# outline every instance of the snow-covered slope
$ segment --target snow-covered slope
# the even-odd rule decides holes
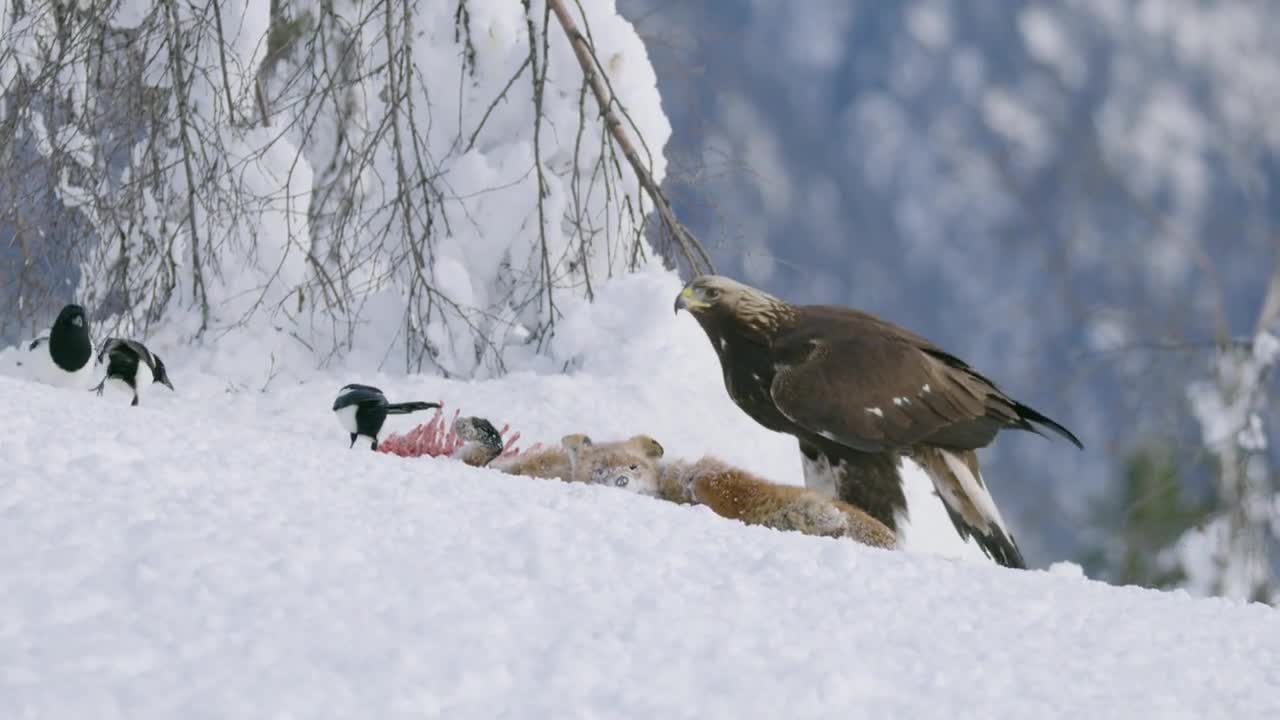
[[[1028,572],[742,526],[698,508],[679,507],[613,490],[507,476],[441,459],[407,459],[348,449],[328,407],[340,383],[374,381],[396,399],[434,399],[513,425],[529,440],[553,441],[565,432],[592,428],[600,436],[649,431],[675,456],[714,452],[782,480],[799,474],[792,440],[762,431],[728,404],[711,351],[688,317],[671,318],[670,303],[640,301],[673,292],[665,275],[642,275],[616,284],[594,305],[569,312],[557,352],[583,358],[574,374],[521,374],[483,383],[352,375],[309,379],[279,373],[264,392],[217,360],[168,349],[177,394],[158,389],[133,409],[117,398],[0,379],[0,550],[0,717],[450,717],[950,717],[1280,717],[1280,614],[1272,608],[1105,585],[1045,571]],[[400,430],[426,417],[393,418]]]

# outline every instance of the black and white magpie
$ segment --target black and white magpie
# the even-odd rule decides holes
[[[33,377],[42,382],[59,387],[76,388],[88,388],[93,378],[95,368],[92,342],[89,332],[89,323],[84,308],[77,304],[68,304],[60,312],[48,333],[38,337],[29,344],[25,358],[19,360],[18,365],[25,365],[24,360],[30,363]]]
[[[350,434],[351,442],[350,447],[354,447],[358,438],[363,437],[370,441],[372,450],[377,450],[379,434],[388,415],[403,414],[442,407],[439,403],[416,401],[397,403],[389,403],[383,392],[378,388],[372,386],[357,384],[350,384],[343,387],[333,405],[333,410],[343,428]]]
[[[105,376],[94,389],[100,396],[107,381],[117,381],[127,386],[133,393],[132,407],[139,405],[139,393],[154,383],[160,383],[174,390],[163,361],[141,343],[130,339],[108,338],[102,345],[98,353],[98,364],[103,363],[105,357],[107,367]]]

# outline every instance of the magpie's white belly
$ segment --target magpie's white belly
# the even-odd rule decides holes
[[[132,401],[133,395],[133,389],[126,383],[122,380],[114,378],[108,378],[104,384],[104,393],[111,403],[119,402],[124,404],[128,404]]]
[[[154,381],[154,376],[150,368],[145,362],[139,361],[137,368],[135,382],[137,395],[141,396],[152,389],[152,385]]]
[[[88,361],[78,370],[69,372],[56,364],[51,356],[47,339],[34,349],[29,351],[23,359],[24,363],[30,363],[30,376],[33,380],[57,387],[88,390],[93,386],[97,367],[92,352]]]
[[[358,408],[356,405],[350,405],[334,411],[337,418],[340,424],[347,433],[357,433],[356,413]]]

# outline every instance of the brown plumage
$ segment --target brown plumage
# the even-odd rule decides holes
[[[687,309],[698,320],[720,358],[726,388],[737,405],[765,428],[795,436],[800,443],[807,484],[863,508],[893,530],[907,507],[899,473],[900,457],[911,456],[929,473],[961,537],[973,536],[991,558],[1007,566],[1024,567],[1023,559],[981,479],[974,450],[990,443],[1001,429],[1012,428],[1040,433],[1050,429],[1080,447],[1080,441],[1063,426],[1009,397],[992,382],[958,358],[916,334],[861,311],[841,307],[794,305],[722,276],[702,276],[691,282],[676,299],[676,310]]]

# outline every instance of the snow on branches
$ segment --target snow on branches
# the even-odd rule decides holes
[[[591,42],[594,81],[608,86],[611,113],[629,123],[631,158],[595,105],[574,48],[543,0],[353,0],[234,3],[213,0],[71,3],[35,0],[0,4],[0,155],[0,214],[18,219],[22,274],[0,277],[0,302],[23,316],[0,319],[0,339],[18,340],[16,325],[42,322],[74,293],[108,332],[183,342],[243,332],[266,354],[319,366],[339,356],[383,368],[389,358],[404,371],[478,378],[538,362],[548,354],[549,341],[567,303],[593,296],[595,284],[647,265],[653,255],[643,235],[652,204],[628,162],[644,164],[651,185],[665,174],[664,148],[670,133],[644,43],[610,0],[560,7]]]

